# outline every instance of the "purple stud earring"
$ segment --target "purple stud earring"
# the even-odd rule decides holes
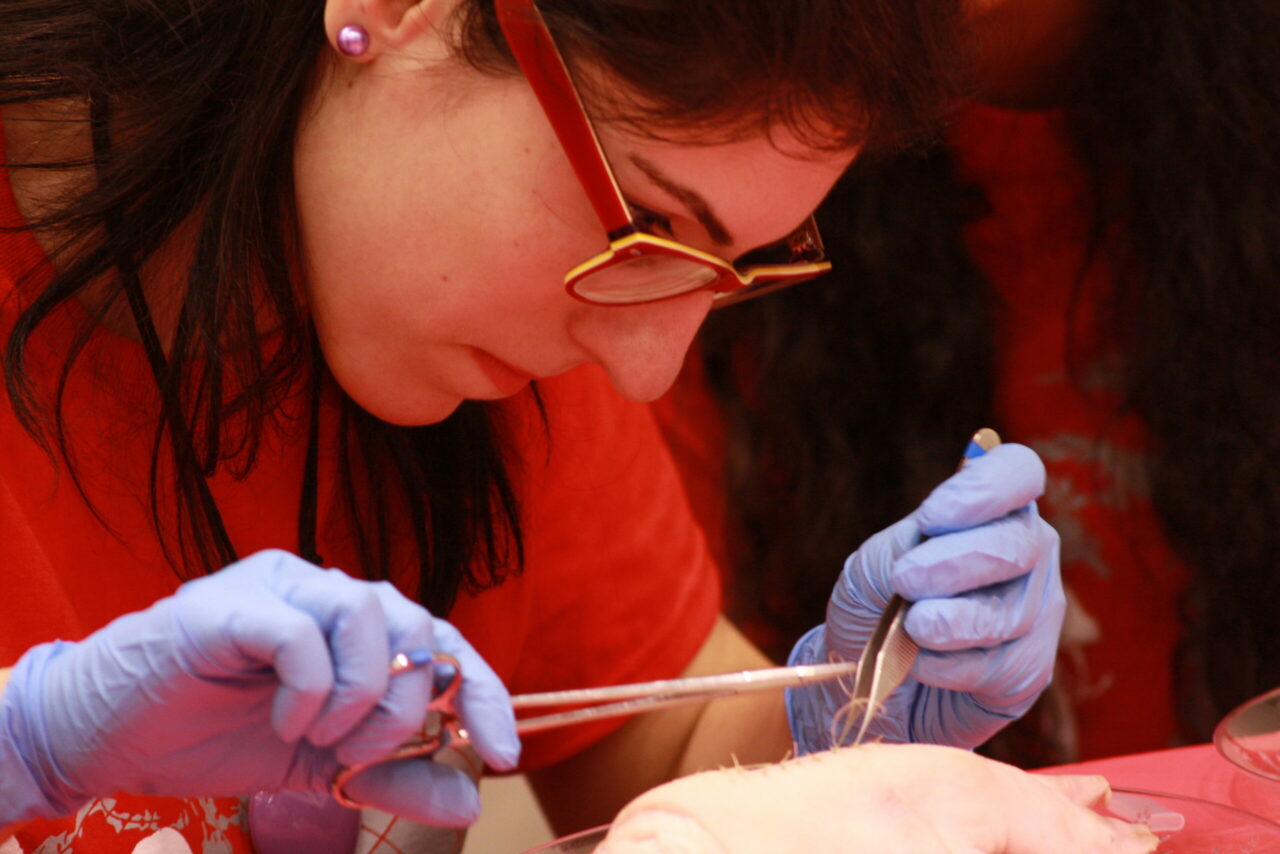
[[[370,37],[366,29],[359,25],[349,24],[342,27],[337,35],[336,44],[338,51],[347,57],[360,57],[369,49]]]

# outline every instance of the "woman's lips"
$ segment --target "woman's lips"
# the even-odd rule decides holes
[[[509,396],[518,392],[536,377],[523,371],[499,359],[486,351],[473,348],[479,366],[500,396]]]

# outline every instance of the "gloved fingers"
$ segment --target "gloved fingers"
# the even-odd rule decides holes
[[[296,638],[281,645],[274,664],[280,686],[273,701],[271,720],[272,726],[281,739],[291,743],[298,740],[315,722],[320,715],[333,688],[333,666],[327,643],[317,626],[303,615],[289,609],[289,613],[280,615],[281,620],[287,620],[295,626]]]
[[[390,645],[395,652],[407,652],[434,649],[436,620],[425,608],[407,598],[391,583],[384,581],[368,585],[381,604],[382,611],[385,616]]]
[[[910,601],[950,596],[1006,581],[1024,575],[1054,554],[1057,546],[1057,536],[1053,529],[1041,520],[1034,507],[1025,507],[979,527],[935,537],[925,541],[898,560],[893,570],[891,583],[894,590]]]
[[[257,678],[268,668],[274,669],[279,686],[273,701],[271,720],[274,730],[286,743],[298,740],[319,714],[333,686],[333,670],[326,639],[313,619],[278,599],[263,595],[255,583],[244,583],[252,574],[224,577],[219,573],[184,585],[172,601],[172,617],[176,627],[178,657],[192,674],[202,679]]]
[[[354,776],[346,785],[345,792],[351,799],[425,825],[444,827],[465,827],[473,824],[480,814],[480,801],[475,783],[462,770],[424,759],[409,759],[375,765]]]
[[[973,649],[950,652],[937,652],[922,648],[913,665],[912,676],[923,685],[967,695],[962,700],[983,716],[1016,717],[1027,710],[1051,680],[1056,652],[1056,626],[1050,625],[1047,630],[1034,632],[1026,637],[987,649]],[[953,708],[949,714],[955,716],[959,711]]]
[[[332,745],[345,736],[376,706],[388,689],[391,651],[386,618],[378,595],[373,585],[353,579],[338,570],[320,570],[310,567],[306,571],[294,575],[278,593],[291,605],[312,617],[326,636],[334,670],[333,687],[320,715],[306,731],[307,739],[318,746]]]
[[[385,629],[370,631],[369,618],[381,625],[380,616],[368,614],[371,603],[376,611],[376,598],[352,596],[358,583],[338,573],[328,573],[286,551],[271,549],[253,554],[209,577],[184,585],[176,595],[178,621],[210,660],[221,657],[227,670],[237,672],[230,664],[237,654],[241,657],[239,673],[268,663],[274,666],[281,685],[273,704],[272,725],[283,740],[294,741],[312,729],[319,743],[366,714],[385,687],[387,677]],[[350,612],[365,611],[352,620]],[[333,720],[335,709],[340,709],[337,722]]]
[[[864,553],[866,559],[888,565],[900,558],[920,543],[923,537],[914,515],[909,515],[869,538],[859,551]]]
[[[843,624],[848,621],[839,615],[846,614],[855,619],[871,613],[877,618],[893,595],[892,576],[896,562],[919,544],[922,538],[914,516],[908,516],[869,538],[847,559],[828,607],[837,611],[833,621]],[[832,621],[833,617],[829,610],[828,619]]]
[[[912,677],[920,683],[934,688],[962,693],[970,693],[986,682],[991,672],[1001,666],[1002,660],[1001,653],[1002,647],[988,649],[971,649],[947,652],[939,652],[922,648],[912,666]]]
[[[905,619],[905,626],[908,633],[921,647],[941,652],[978,648],[985,649],[1022,637],[1030,631],[1040,610],[1043,581],[1034,573],[1000,584],[992,585],[955,597],[920,600],[911,605]]]
[[[515,730],[515,719],[508,691],[498,676],[452,624],[438,619],[435,625],[437,650],[450,655],[457,659],[462,669],[463,679],[458,698],[458,710],[474,748],[486,764],[495,770],[504,771],[513,770],[518,762],[521,748],[520,742]]]
[[[978,526],[1003,516],[1034,501],[1044,492],[1045,470],[1042,461],[1029,447],[1007,442],[992,449],[982,456],[971,459],[954,475],[935,488],[915,512],[916,521],[925,535],[933,537]]]
[[[336,749],[337,758],[345,765],[362,764],[384,756],[421,728],[426,712],[427,705],[433,694],[433,677],[438,676],[430,666],[403,672],[390,679],[385,692],[363,719],[342,738]],[[435,621],[425,609],[409,600],[386,581],[366,585],[377,598],[386,622],[390,653],[431,651],[435,649],[434,628]]]
[[[386,693],[366,716],[353,727],[334,747],[336,759],[344,765],[356,765],[375,761],[385,756],[420,730],[427,714],[427,706],[433,694],[432,686],[433,668],[429,666],[406,671],[392,677]]]

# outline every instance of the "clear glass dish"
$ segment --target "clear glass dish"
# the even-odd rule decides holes
[[[1235,709],[1224,718],[1214,733],[1214,744],[1224,757],[1245,770],[1271,780],[1280,781],[1280,688],[1250,700]]]

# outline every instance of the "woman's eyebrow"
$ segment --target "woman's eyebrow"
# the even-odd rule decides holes
[[[665,174],[654,164],[639,155],[630,154],[628,159],[655,184],[686,207],[706,230],[711,238],[717,245],[730,246],[735,242],[729,231],[712,210],[710,205],[702,196],[692,189],[680,184]]]

